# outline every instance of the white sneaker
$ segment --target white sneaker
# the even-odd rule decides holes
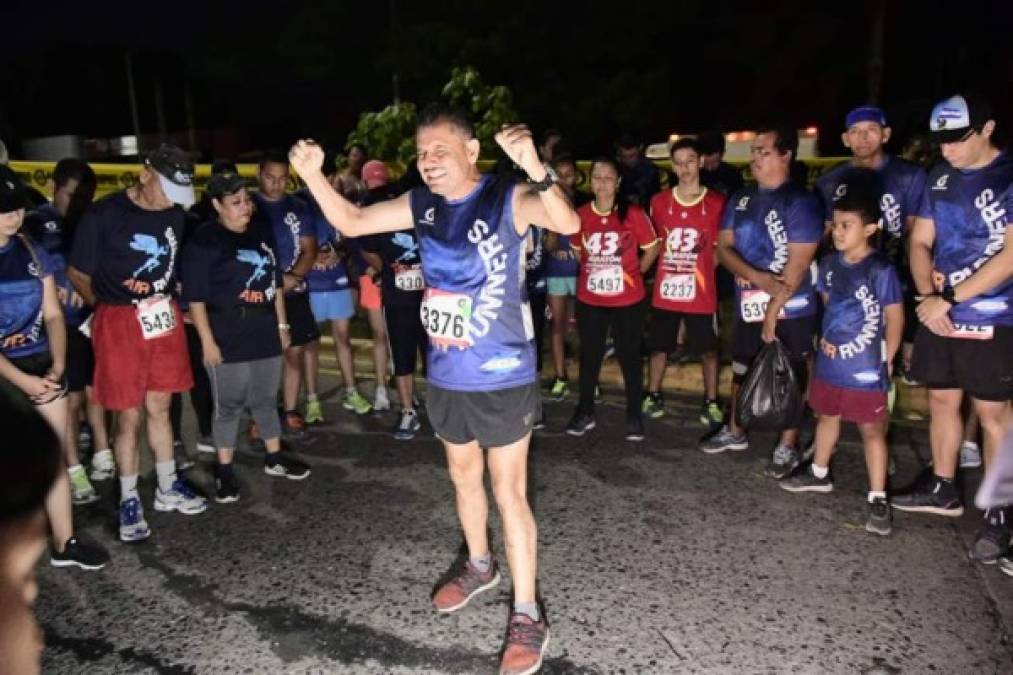
[[[978,445],[971,441],[963,441],[960,448],[959,461],[960,468],[976,468],[982,465],[981,451]]]
[[[387,392],[386,387],[379,387],[376,389],[373,407],[374,411],[385,411],[390,410],[391,407],[389,398]]]
[[[114,477],[116,472],[116,467],[113,454],[110,448],[96,452],[93,456],[91,463],[91,470],[90,477],[92,481],[101,481],[110,479]]]
[[[204,512],[207,508],[207,500],[193,492],[192,488],[184,481],[177,479],[168,491],[163,492],[160,488],[156,489],[154,507],[156,511],[166,512],[177,511],[186,515],[195,515]]]

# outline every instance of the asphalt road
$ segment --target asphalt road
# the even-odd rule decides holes
[[[757,435],[750,451],[707,457],[694,448],[702,430],[690,399],[670,401],[671,415],[648,425],[646,443],[624,443],[619,401],[609,395],[599,410],[599,428],[581,440],[561,433],[573,402],[547,404],[550,428],[537,434],[530,453],[531,495],[539,526],[540,590],[552,628],[546,673],[1013,673],[1009,634],[1013,619],[1013,579],[969,561],[966,554],[980,518],[972,508],[961,520],[896,513],[893,536],[882,538],[864,532],[864,467],[856,434],[848,432],[833,468],[838,488],[830,495],[789,495],[761,473],[773,438]],[[47,636],[44,673],[494,673],[509,611],[509,579],[456,614],[443,616],[430,609],[429,594],[463,553],[445,461],[428,427],[413,441],[397,442],[388,435],[394,413],[358,418],[325,400],[327,419],[298,449],[314,471],[303,483],[265,476],[260,449],[245,447],[237,454],[243,500],[193,516],[156,513],[150,506],[155,479],[149,473],[140,486],[153,536],[144,544],[124,545],[115,539],[115,482],[102,485],[103,501],[76,511],[82,535],[109,547],[113,565],[98,573],[40,567],[38,614]],[[898,486],[914,478],[929,456],[924,428],[904,425],[894,431]],[[210,491],[210,466],[204,458],[190,477]],[[499,522],[491,519],[495,551],[504,552]],[[964,480],[969,496],[980,474],[972,470]]]

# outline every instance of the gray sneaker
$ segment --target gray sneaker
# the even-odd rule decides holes
[[[779,482],[779,486],[783,489],[790,492],[809,492],[828,493],[833,491],[833,483],[829,473],[823,478],[819,478],[814,475],[811,465],[804,470],[785,478]]]
[[[994,564],[1009,551],[1011,536],[1010,527],[1007,521],[1006,507],[996,507],[987,510],[984,515],[984,524],[968,554],[971,559],[987,564]]]
[[[802,460],[802,455],[800,451],[793,447],[782,443],[778,443],[773,452],[770,460],[765,469],[765,474],[770,477],[777,479],[782,479],[789,475],[798,467]]]
[[[892,528],[892,513],[890,505],[885,498],[878,497],[871,502],[867,502],[867,507],[868,513],[865,528],[868,532],[884,536],[890,535]]]
[[[749,446],[748,440],[745,435],[738,436],[732,433],[726,424],[717,432],[699,443],[699,449],[706,454],[716,454],[724,452],[728,450],[739,451],[747,450]]]

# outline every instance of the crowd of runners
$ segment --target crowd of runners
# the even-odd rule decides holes
[[[34,206],[17,173],[0,164],[0,374],[57,432],[64,464],[40,502],[50,525],[52,565],[100,569],[110,556],[74,536],[72,507],[98,500],[93,482],[119,479],[119,538],[132,543],[151,536],[138,488],[142,428],[158,479],[151,508],[188,515],[206,512],[209,500],[184,477],[194,462],[181,434],[183,393],[193,406],[198,434],[188,446],[215,456],[213,500],[224,505],[241,499],[233,458],[241,434],[264,444],[264,473],[281,479],[306,480],[312,470],[293,450],[325,418],[317,389],[322,327],[331,335],[342,380],[341,406],[360,415],[398,407],[392,438],[411,439],[426,419],[445,448],[469,555],[463,569],[432,598],[437,611],[453,612],[501,580],[487,537],[486,465],[503,525],[515,596],[501,672],[534,673],[548,644],[548,628],[536,598],[536,525],[526,497],[528,448],[532,431],[545,426],[542,398],[564,401],[575,381],[577,404],[564,432],[577,437],[594,432],[602,362],[613,353],[623,373],[626,441],[645,439],[644,419],[665,416],[664,374],[682,353],[699,356],[703,383],[701,452],[745,451],[751,443],[734,410],[739,387],[764,343],[781,341],[808,404],[778,436],[765,472],[790,492],[831,492],[831,459],[844,421],[858,425],[868,470],[866,530],[889,535],[895,510],[959,517],[964,509],[954,478],[959,467],[995,466],[1013,396],[1013,160],[992,141],[996,123],[987,102],[960,94],[937,103],[926,126],[942,157],[928,170],[885,151],[891,130],[883,110],[863,105],[845,115],[842,138],[853,157],[808,186],[797,177],[798,134],[790,125],[756,127],[748,182],[724,161],[721,134],[680,139],[671,146],[670,188],[632,137],[591,162],[583,192],[577,164],[558,131],[547,131],[537,143],[524,125],[505,126],[495,139],[507,158],[493,174],[478,173],[479,142],[466,115],[438,104],[422,112],[417,133],[418,163],[396,181],[358,145],[339,162],[310,139],[260,160],[254,190],[229,161],[217,161],[200,202],[195,200],[194,166],[183,150],[165,144],[146,156],[135,186],[95,201],[96,174],[80,159],[62,159],[53,170],[53,201]],[[889,421],[895,378],[927,387],[932,465],[909,490],[889,490]],[[989,508],[969,555],[1013,574],[1007,508]],[[372,401],[358,389],[350,328],[360,310],[372,337]],[[732,391],[719,392],[722,333],[731,334]],[[804,415],[816,419],[812,440],[799,436]],[[423,369],[427,383],[423,408],[414,375]],[[551,361],[551,380],[541,386],[543,350]],[[291,194],[292,166],[306,188]],[[572,351],[567,337],[575,321],[579,346]],[[732,308],[719,331],[720,306]],[[566,365],[576,355],[576,379]]]

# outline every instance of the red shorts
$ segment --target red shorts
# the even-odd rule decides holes
[[[382,305],[381,289],[368,275],[363,275],[359,277],[360,295],[360,306],[364,309],[368,310],[381,309]]]
[[[174,393],[189,391],[194,385],[188,353],[182,315],[176,302],[172,301],[177,326],[168,334],[149,340],[144,339],[134,305],[116,305],[98,304],[92,324],[92,337],[95,356],[94,394],[98,402],[109,410],[124,410],[143,406],[147,391]]]
[[[873,423],[886,421],[889,414],[887,392],[853,389],[834,386],[814,376],[811,383],[809,393],[809,404],[813,411],[821,415],[841,416],[843,420],[860,424]]]

